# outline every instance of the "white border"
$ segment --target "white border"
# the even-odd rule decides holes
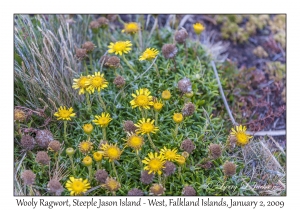
[[[297,86],[300,68],[299,61],[299,12],[296,5],[288,1],[281,1],[277,0],[269,1],[256,0],[248,1],[235,0],[201,1],[194,1],[186,0],[177,2],[173,1],[150,0],[146,1],[128,1],[124,0],[112,1],[97,1],[53,0],[49,1],[33,0],[19,1],[1,2],[1,25],[0,39],[1,67],[1,80],[2,100],[0,112],[1,120],[1,145],[0,149],[1,171],[0,187],[1,201],[1,208],[6,209],[10,209],[16,206],[15,197],[13,197],[13,142],[13,46],[13,13],[122,13],[126,14],[135,13],[196,13],[194,14],[204,13],[287,13],[287,106],[287,135],[289,139],[287,143],[288,168],[287,173],[287,197],[227,197],[224,199],[247,200],[285,200],[285,208],[297,209],[298,205],[296,198],[299,198],[299,180],[297,179],[300,173],[298,157],[299,151],[298,125],[297,120],[300,105]],[[119,197],[108,197],[102,199],[112,200],[121,198]],[[67,199],[67,197],[57,197],[52,200],[62,200]],[[89,200],[91,197],[81,197],[82,200]],[[210,197],[215,200],[219,197]]]

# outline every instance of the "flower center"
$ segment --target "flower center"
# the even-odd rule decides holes
[[[248,139],[246,134],[243,132],[238,132],[236,135],[238,142],[243,143],[247,143]]]
[[[148,166],[149,164],[149,168],[154,171],[157,171],[161,169],[162,168],[162,164],[160,160],[156,158],[155,158],[151,160],[150,159]]]
[[[97,87],[98,87],[102,85],[104,81],[103,78],[102,78],[98,76],[99,77],[96,77],[92,78],[92,83],[91,81],[92,85],[92,86]]]
[[[141,138],[137,136],[132,136],[134,137],[131,137],[130,141],[130,145],[136,147],[141,145],[142,143],[142,139]]]
[[[84,184],[80,181],[74,181],[72,186],[73,192],[74,190],[77,194],[78,193],[82,192],[84,188]]]
[[[154,109],[158,110],[161,109],[163,104],[159,103],[155,103],[154,105]]]
[[[118,188],[118,183],[115,181],[109,181],[107,184],[107,186],[111,189],[109,190],[113,190],[112,191]]]
[[[87,85],[86,86],[87,78],[85,77],[83,77],[79,79],[77,84],[79,84],[77,85],[81,88],[85,88]]]
[[[89,150],[90,146],[90,144],[88,143],[82,143],[81,146],[82,149],[86,151]]]
[[[117,149],[112,147],[108,149],[107,150],[107,155],[111,158],[117,158],[119,153]]]
[[[61,110],[60,112],[60,116],[63,118],[65,118],[69,117],[70,114],[68,110]]]
[[[172,151],[166,151],[165,154],[166,159],[171,159],[171,160],[176,158],[176,154]]]
[[[118,52],[119,51],[123,51],[125,48],[126,47],[125,43],[121,42],[117,42],[114,46],[113,48],[115,52],[116,50]]]
[[[141,128],[144,132],[148,133],[152,131],[153,131],[154,127],[151,123],[144,123]]]
[[[102,118],[100,118],[99,121],[100,124],[107,124],[109,120],[107,119],[109,118],[104,117]]]
[[[140,95],[136,97],[136,104],[140,106],[144,106],[148,105],[149,101],[147,96],[145,95]]]

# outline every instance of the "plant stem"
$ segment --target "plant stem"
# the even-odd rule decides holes
[[[92,179],[92,165],[90,165],[91,166],[88,166],[89,176],[89,180],[91,183]]]
[[[178,133],[179,124],[177,123],[176,122],[175,131],[174,133],[175,137],[176,137]]]
[[[155,111],[155,126],[158,126],[158,113],[159,112]]]
[[[116,168],[113,160],[112,163],[113,170],[116,176],[118,182],[120,183],[120,182],[117,171],[116,172]]]
[[[89,93],[87,92],[84,94],[86,95],[86,99],[88,108],[88,112],[91,112],[91,104],[89,96]]]
[[[89,75],[88,66],[87,68],[86,62],[87,61],[83,60],[84,64],[84,67],[86,72],[86,76]]]
[[[158,67],[155,62],[154,65],[155,66],[158,78],[160,78],[160,75]]]
[[[136,71],[128,61],[125,57],[123,53],[122,57],[124,61],[130,69],[134,71],[135,73]]]
[[[177,66],[176,68],[177,64],[176,66],[176,60],[174,56],[173,59],[175,71],[177,71]]]
[[[101,169],[102,167],[102,160],[100,161],[98,161],[96,167],[97,165],[97,170]]]
[[[136,150],[136,155],[139,162],[141,168],[143,168],[142,162],[139,156],[138,150]]]
[[[106,141],[106,127],[102,127],[102,130],[103,140]]]
[[[148,135],[147,133],[148,137],[151,147],[157,152],[159,152],[159,151],[154,144],[151,138],[149,132]]]
[[[34,196],[34,194],[33,189],[31,184],[29,187],[29,196]]]
[[[181,166],[178,168],[179,179],[180,178],[183,185],[185,184],[184,180],[182,176],[181,169],[182,169]]]
[[[98,92],[99,100],[102,106],[102,107],[106,113],[106,106],[101,96],[101,92]]]
[[[90,65],[91,70],[93,70],[93,64],[92,59],[92,55],[93,54],[89,53]]]
[[[70,155],[69,157],[72,167],[73,176],[75,176],[75,169],[74,165],[73,156]]]
[[[70,145],[67,139],[67,121],[64,121],[64,140],[68,146],[69,145]]]

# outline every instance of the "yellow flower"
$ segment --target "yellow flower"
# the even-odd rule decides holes
[[[171,94],[169,90],[166,90],[162,92],[162,98],[165,100],[169,100],[171,98]]]
[[[195,23],[194,25],[193,23],[194,32],[197,34],[201,34],[204,29],[205,31],[205,27],[200,23]]]
[[[101,161],[103,157],[103,153],[99,151],[97,151],[93,153],[93,157],[96,162],[97,162]]]
[[[66,154],[70,156],[73,156],[75,154],[75,150],[72,148],[70,147],[66,149]]]
[[[161,149],[160,153],[163,155],[166,160],[173,161],[175,161],[181,156],[177,154],[177,149],[168,149],[165,147],[162,149]]]
[[[126,141],[126,146],[127,146],[137,151],[141,149],[144,143],[144,140],[142,136],[139,136],[135,134],[129,134],[127,140],[126,138],[127,143]]]
[[[125,23],[124,25],[124,29],[122,30],[123,34],[124,32],[126,33],[133,34],[137,32],[138,30],[139,32],[139,27],[138,23],[134,22],[128,22],[130,23]]]
[[[130,50],[131,52],[131,47],[132,45],[130,41],[119,41],[115,43],[109,43],[111,44],[107,47],[109,48],[108,52],[111,53],[115,53],[117,56],[117,54],[122,55],[123,53],[127,54]]]
[[[158,112],[161,111],[162,108],[164,104],[160,101],[162,100],[158,100],[156,99],[154,100],[153,109]]]
[[[236,137],[237,145],[241,146],[245,146],[249,141],[249,140],[254,137],[252,136],[251,136],[247,134],[246,135],[246,130],[247,130],[246,126],[245,126],[239,125],[241,126],[236,126],[236,129],[232,128],[230,135],[234,136]]]
[[[73,177],[70,177],[70,180],[68,180],[65,186],[70,192],[70,195],[80,195],[87,191],[90,187],[90,184],[87,179],[85,180],[84,180],[81,178],[77,179]]]
[[[58,112],[54,113],[54,116],[58,117],[57,118],[57,120],[66,120],[70,121],[72,116],[73,117],[77,114],[73,113],[73,109],[71,106],[68,110],[65,106],[60,106],[60,109],[59,107]]]
[[[177,123],[181,123],[183,120],[183,115],[180,113],[174,113],[173,118],[174,122]]]
[[[114,145],[106,143],[101,145],[101,149],[103,152],[104,157],[108,158],[110,162],[116,160],[118,160],[119,159],[122,152],[116,145]]]
[[[150,106],[154,104],[152,100],[152,96],[150,96],[151,92],[146,88],[142,88],[138,90],[136,90],[136,94],[133,93],[132,95],[134,98],[130,103],[133,109],[134,108],[139,107],[139,109],[143,108],[146,109],[150,109]]]
[[[23,122],[26,118],[26,114],[23,110],[19,109],[14,109],[14,120],[16,121]]]
[[[112,192],[114,192],[118,190],[121,186],[119,182],[112,178],[108,177],[106,180],[104,185],[101,185],[104,187],[108,190]]]
[[[91,76],[89,80],[86,81],[86,85],[88,86],[87,89],[88,92],[93,93],[96,89],[99,93],[100,92],[102,88],[103,89],[107,87],[108,87],[108,83],[104,77],[104,74],[100,74],[100,72],[95,72],[94,75]]]
[[[79,147],[78,145],[80,151],[84,154],[89,153],[93,148],[93,143],[89,141],[82,141],[79,145]]]
[[[148,153],[148,157],[145,157],[144,161],[143,159],[142,162],[143,163],[147,165],[144,168],[144,170],[147,170],[149,174],[154,173],[162,174],[162,169],[165,168],[164,165],[165,161],[163,156],[160,153],[158,156],[158,153],[153,154],[152,152]]]
[[[139,123],[134,125],[137,127],[136,133],[138,134],[140,133],[144,134],[155,133],[159,130],[158,127],[155,127],[154,122],[156,121],[152,120],[152,122],[150,118],[147,119],[147,120],[144,118],[141,119],[143,120],[139,120]]]
[[[82,162],[85,166],[91,166],[93,161],[92,162],[92,158],[90,156],[86,156],[86,158],[85,156]]]
[[[176,161],[179,165],[184,165],[186,160],[186,158],[180,155]]]
[[[83,129],[86,134],[91,134],[93,130],[93,125],[89,123],[90,124],[85,124],[83,125]]]
[[[90,76],[89,75],[87,76],[83,76],[81,75],[79,79],[73,79],[74,83],[73,81],[73,86],[71,86],[75,89],[79,89],[79,95],[84,94],[86,89],[89,86],[86,84],[88,81]]]
[[[147,48],[140,57],[139,59],[140,61],[145,60],[150,61],[152,60],[158,55],[159,51],[157,49],[153,48]]]
[[[92,121],[95,123],[95,124],[100,126],[101,127],[107,127],[110,122],[111,120],[112,122],[112,118],[110,118],[110,114],[108,113],[102,113],[100,117],[100,115],[96,115],[95,118],[96,119]]]

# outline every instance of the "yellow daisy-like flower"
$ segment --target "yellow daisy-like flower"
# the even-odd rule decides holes
[[[102,113],[100,117],[100,115],[96,115],[95,118],[96,119],[92,121],[95,123],[95,124],[100,126],[101,127],[107,127],[110,122],[111,120],[112,122],[112,118],[110,118],[110,114],[108,113]]]
[[[93,157],[96,162],[97,162],[101,161],[103,157],[103,153],[101,151],[97,151],[93,153]]]
[[[137,151],[141,149],[144,143],[144,140],[142,136],[139,136],[135,134],[129,134],[126,140],[126,146],[127,146]]]
[[[88,86],[87,89],[88,92],[93,93],[96,89],[99,93],[100,92],[102,88],[103,89],[107,87],[108,87],[108,83],[104,77],[104,74],[100,74],[100,72],[95,72],[94,75],[91,76],[89,80],[86,81],[86,85]]]
[[[158,55],[159,51],[157,49],[153,48],[147,48],[140,57],[139,60],[141,61],[145,60],[150,61],[152,60]]]
[[[87,76],[82,76],[81,74],[80,78],[76,79],[73,79],[73,86],[71,86],[75,89],[79,89],[79,95],[84,94],[86,90],[87,86],[88,87],[87,83],[89,79],[90,76],[89,75]]]
[[[78,146],[78,147],[81,153],[82,152],[84,154],[86,154],[90,152],[92,149],[93,151],[93,143],[89,141],[82,141]]]
[[[132,45],[130,41],[119,41],[115,43],[109,43],[111,44],[107,47],[109,48],[108,52],[111,53],[115,53],[117,55],[122,55],[123,53],[127,54],[132,49],[131,47]]]
[[[241,126],[236,126],[235,129],[233,127],[230,134],[231,135],[236,137],[236,141],[237,145],[241,146],[245,146],[249,141],[249,140],[254,137],[252,136],[251,136],[247,134],[246,135],[246,130],[247,130],[246,126],[239,125]]]
[[[60,106],[60,109],[59,107],[58,112],[54,113],[54,116],[58,117],[57,118],[57,120],[65,120],[70,121],[72,116],[73,117],[77,114],[73,113],[73,109],[71,106],[68,110],[65,106]]]
[[[205,27],[200,23],[195,23],[194,25],[193,23],[194,32],[197,34],[201,34],[204,29],[205,31]]]
[[[166,160],[171,161],[175,161],[181,156],[177,154],[177,149],[168,149],[165,147],[162,149],[161,149],[160,153],[163,155]]]
[[[156,99],[154,100],[153,109],[158,112],[161,111],[162,108],[164,104],[160,101],[162,100],[158,100]]]
[[[138,32],[140,28],[139,27],[138,23],[134,22],[128,22],[130,23],[125,23],[124,25],[124,29],[121,31],[124,33],[134,34],[134,33]]]
[[[185,157],[180,155],[176,161],[179,165],[184,165],[186,161],[186,158]]]
[[[91,166],[93,161],[92,162],[92,158],[90,156],[86,156],[86,158],[85,156],[82,162],[85,166]]]
[[[152,122],[150,118],[147,119],[147,120],[144,118],[141,119],[143,120],[139,120],[138,124],[134,124],[137,128],[136,132],[137,134],[141,133],[144,134],[155,133],[160,129],[157,127],[155,127],[154,122],[156,121],[152,120]]]
[[[183,115],[180,113],[174,113],[173,118],[174,122],[177,123],[181,123],[183,120]]]
[[[118,160],[120,158],[122,151],[115,145],[110,144],[106,143],[101,145],[101,149],[103,152],[104,157],[108,158],[110,162],[116,160]]]
[[[142,88],[138,90],[136,90],[136,94],[133,93],[132,95],[134,98],[130,103],[133,109],[134,108],[139,107],[139,109],[143,108],[146,109],[150,109],[150,105],[151,106],[154,104],[152,100],[152,96],[150,96],[151,92],[146,88]]]
[[[83,127],[84,133],[89,134],[91,134],[93,130],[93,125],[89,123],[90,124],[84,124]]]
[[[152,152],[148,153],[148,157],[145,157],[143,161],[142,159],[142,163],[146,164],[146,167],[145,165],[144,170],[147,170],[149,174],[154,173],[162,174],[162,169],[165,168],[164,165],[165,162],[164,157],[162,154],[154,153],[154,155]]]
[[[165,100],[169,100],[171,98],[171,94],[169,90],[166,90],[162,92],[162,98]]]
[[[77,179],[73,177],[70,177],[70,180],[68,180],[65,186],[70,192],[70,195],[80,195],[87,191],[87,190],[91,188],[90,184],[87,179],[83,180],[82,178]]]

